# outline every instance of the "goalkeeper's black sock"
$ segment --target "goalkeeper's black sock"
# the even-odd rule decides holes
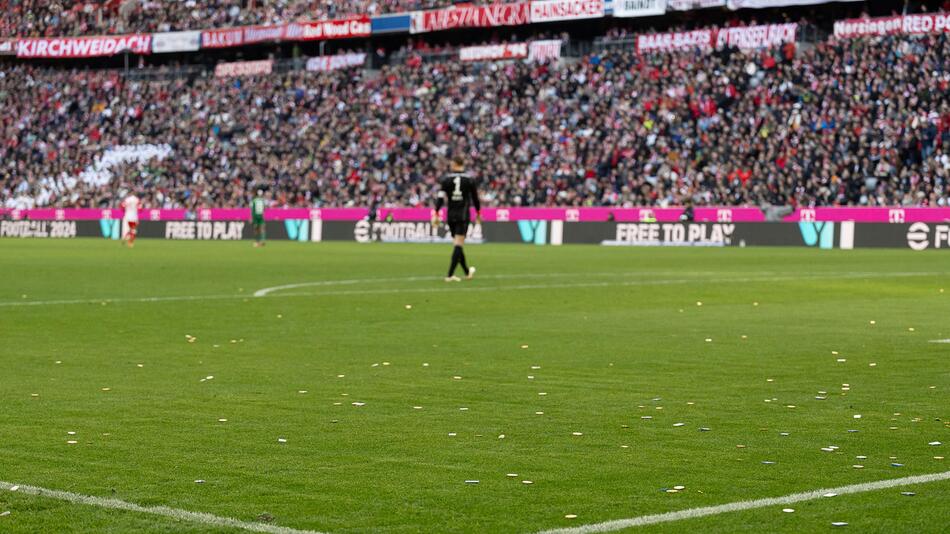
[[[458,250],[459,254],[459,263],[462,268],[464,276],[468,276],[469,272],[469,268],[468,268],[465,256],[463,247],[461,246],[454,247]]]
[[[450,268],[447,276],[452,278],[459,262],[461,254],[461,247],[455,246],[453,250]]]

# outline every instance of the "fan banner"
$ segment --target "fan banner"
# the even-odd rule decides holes
[[[190,52],[199,50],[201,42],[201,31],[183,31],[181,32],[175,32],[157,33],[152,35],[152,53]]]
[[[641,17],[662,15],[666,13],[667,5],[667,0],[614,0],[613,5],[613,17]]]
[[[0,55],[16,55],[16,40],[12,39],[0,39]]]
[[[110,56],[126,52],[137,54],[151,54],[151,34],[130,34],[132,35],[64,38],[37,38],[21,39],[17,42],[16,51],[17,57],[26,58],[73,58]]]
[[[603,0],[539,0],[530,3],[530,20],[532,24],[537,23],[600,18],[605,17],[605,4]]]
[[[858,19],[851,19],[834,22],[834,35],[838,38],[851,38],[867,36],[879,36],[899,34],[912,35],[936,34],[950,32],[950,13],[938,13],[936,14],[924,14]]]
[[[353,53],[333,56],[314,57],[309,59],[306,64],[306,70],[311,71],[329,71],[364,65],[366,58],[366,53]]]
[[[532,42],[529,46],[528,61],[537,62],[541,62],[560,59],[561,55],[562,44],[562,40],[542,40]]]
[[[507,43],[503,44],[463,47],[459,49],[459,59],[462,61],[482,61],[491,60],[522,59],[528,57],[528,43]]]
[[[525,25],[530,22],[529,3],[515,3],[513,4],[501,4],[478,6],[469,5],[435,10],[412,12],[410,33],[419,33],[439,31],[462,28],[480,28]]]
[[[285,38],[289,40],[323,40],[367,37],[371,35],[371,22],[369,17],[363,17],[350,19],[292,23],[287,26]]]
[[[221,77],[249,76],[253,75],[270,74],[273,69],[273,60],[261,60],[257,61],[248,61],[225,63],[219,63],[215,69],[215,76]]]
[[[667,0],[667,9],[673,11],[687,11],[697,9],[703,9],[717,7],[726,7],[726,0]]]
[[[666,51],[695,48],[706,49],[730,47],[745,49],[764,48],[787,43],[795,42],[797,34],[797,23],[751,26],[730,28],[697,30],[685,32],[672,32],[657,34],[645,34],[637,36],[637,53],[643,53],[658,51]]]
[[[845,2],[857,2],[863,0],[728,0],[727,4],[730,10],[735,10],[747,8],[755,9],[790,6],[803,5],[814,5],[831,3],[836,1]]]

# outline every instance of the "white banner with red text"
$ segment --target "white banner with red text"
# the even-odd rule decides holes
[[[945,33],[950,32],[950,13],[936,13],[934,14],[923,14],[860,19],[852,19],[837,21],[834,25],[834,36],[840,38],[851,38],[869,36],[902,35],[921,35]]]
[[[371,26],[369,17],[309,22],[299,22],[286,24],[266,26],[251,26],[201,31],[201,48],[226,48],[259,43],[289,40],[297,41],[339,39],[363,37],[368,37],[371,33]]]
[[[668,51],[697,48],[711,48],[714,41],[715,30],[706,29],[680,32],[671,32],[655,34],[644,34],[638,35],[636,44],[638,53],[647,53],[657,51]]]
[[[533,62],[541,62],[560,59],[561,56],[562,40],[541,40],[531,42],[529,46],[528,57],[528,61]]]
[[[459,60],[464,61],[494,61],[523,59],[532,62],[539,62],[559,59],[561,55],[562,40],[541,40],[528,43],[508,43],[465,47],[459,48]]]
[[[35,38],[19,39],[16,44],[16,56],[22,58],[72,58],[110,56],[126,52],[137,54],[150,54],[152,36],[148,34],[130,34],[132,35],[53,38]]]
[[[459,49],[459,59],[462,61],[486,61],[495,60],[524,59],[528,57],[528,43],[505,43],[503,44],[475,46],[463,47]]]
[[[537,23],[600,18],[605,17],[605,2],[601,0],[537,0],[530,3],[530,20],[532,24]]]
[[[158,53],[189,52],[200,50],[201,31],[182,31],[180,32],[170,32],[153,34],[152,39],[152,53]]]
[[[530,22],[530,12],[528,3],[514,3],[477,6],[473,5],[459,6],[435,10],[413,12],[411,15],[410,32],[414,34],[463,28],[480,28],[525,25]]]
[[[371,22],[368,16],[350,19],[292,23],[287,25],[286,40],[323,40],[367,37],[371,35]]]
[[[717,48],[735,47],[741,49],[752,49],[765,48],[783,44],[795,42],[797,31],[797,23],[749,26],[719,29],[717,33]]]
[[[342,69],[365,65],[366,53],[351,53],[332,56],[315,57],[308,59],[305,70],[323,72]]]
[[[668,0],[666,9],[676,11],[687,11],[697,9],[703,9],[717,7],[722,7],[726,6],[726,0]]]
[[[667,7],[667,0],[613,0],[613,16],[629,18],[634,17],[656,16],[665,14]]]
[[[755,9],[802,5],[815,5],[836,2],[856,2],[864,0],[728,0],[727,4],[730,10],[735,10],[747,8]]]
[[[0,39],[0,55],[16,55],[16,39]]]
[[[680,32],[672,32],[657,34],[644,34],[637,37],[637,53],[647,53],[657,51],[668,51],[697,48],[704,49],[735,47],[742,49],[756,49],[794,42],[797,34],[797,23],[786,24],[751,26],[717,29],[709,29]]]
[[[215,76],[220,77],[250,76],[257,75],[270,74],[273,69],[273,60],[246,61],[225,63],[219,63],[215,69]]]

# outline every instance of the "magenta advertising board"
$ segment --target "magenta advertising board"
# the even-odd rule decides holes
[[[527,220],[540,221],[590,222],[677,222],[683,212],[683,208],[622,208],[600,207],[568,208],[562,207],[502,207],[483,209],[482,216],[486,222],[503,222]],[[783,222],[841,222],[880,223],[940,223],[950,221],[950,208],[906,207],[819,207],[815,208],[800,208],[783,218]],[[120,209],[41,208],[25,210],[1,209],[0,217],[13,220],[89,220],[120,219],[123,213]],[[191,212],[183,209],[142,209],[139,214],[140,220],[157,221],[245,221],[251,217],[247,208],[207,208]],[[368,208],[274,208],[266,210],[265,219],[274,221],[297,220],[359,221],[371,214]],[[766,217],[760,209],[752,207],[696,207],[693,218],[697,222],[766,222]],[[429,220],[430,208],[380,208],[375,215],[377,219],[404,222],[420,222]]]

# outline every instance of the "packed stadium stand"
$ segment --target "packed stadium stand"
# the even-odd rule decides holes
[[[218,77],[208,74],[143,78],[119,70],[67,68],[26,62],[6,63],[0,75],[0,130],[0,208],[116,206],[124,192],[133,191],[154,208],[245,207],[258,188],[273,191],[277,206],[416,206],[429,204],[452,155],[463,153],[483,185],[486,205],[510,206],[835,205],[947,206],[950,195],[950,38],[943,33],[910,37],[901,35],[840,39],[828,34],[809,44],[791,42],[765,49],[724,48],[641,51],[632,46],[596,47],[577,58],[538,61],[462,62],[456,58],[411,56],[369,72],[360,65],[324,73],[292,68],[257,75]],[[201,8],[278,16],[292,16],[297,2],[199,2]],[[126,4],[104,3],[103,8],[123,9]],[[381,2],[376,10],[402,5]]]

